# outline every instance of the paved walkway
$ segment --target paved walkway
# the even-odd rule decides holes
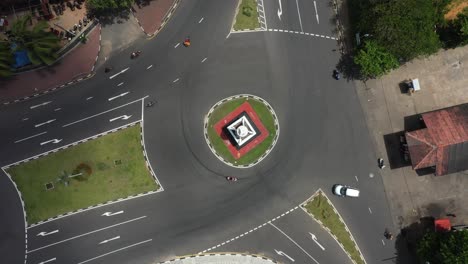
[[[133,8],[133,13],[141,27],[144,32],[149,36],[155,35],[160,29],[167,20],[173,11],[180,0],[141,0],[137,1]]]
[[[212,254],[188,256],[163,262],[160,262],[160,264],[206,264],[268,264],[277,263],[277,262],[262,256],[251,255],[234,253],[212,253]]]
[[[389,74],[376,80],[370,80],[365,84],[357,81],[357,90],[378,157],[383,157],[388,163],[397,159],[398,154],[387,153],[392,143],[388,139],[390,134],[405,130],[408,123],[405,117],[468,102],[468,46],[440,52],[428,58],[414,60]],[[430,175],[418,176],[409,165],[383,169],[382,175],[395,226],[401,228],[416,222],[422,217],[428,216],[439,217],[446,217],[446,213],[453,213],[457,216],[451,219],[453,224],[468,224],[468,209],[465,204],[468,199],[468,171],[444,176],[436,176]],[[400,83],[405,80],[418,77],[422,90],[411,95],[401,92]]]
[[[21,100],[57,89],[87,76],[92,72],[95,63],[100,49],[100,33],[101,29],[99,25],[89,33],[86,44],[80,44],[71,51],[54,65],[50,67],[43,67],[39,69],[26,72],[15,75],[7,80],[0,82],[0,103],[4,104],[10,102],[17,100]]]

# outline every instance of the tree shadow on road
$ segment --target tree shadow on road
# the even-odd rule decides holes
[[[99,21],[102,26],[104,27],[108,25],[116,24],[121,24],[130,19],[130,12],[132,12],[128,9],[122,9],[118,10],[114,10],[113,12],[109,12],[98,14],[93,14]]]
[[[358,65],[355,64],[353,58],[352,54],[344,53],[341,57],[336,67],[342,74],[343,78],[344,78],[349,81],[356,80],[358,80],[365,81],[365,80],[360,73]]]

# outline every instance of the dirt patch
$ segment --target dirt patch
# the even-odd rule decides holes
[[[448,11],[444,16],[445,19],[448,20],[452,20],[456,19],[457,15],[463,11],[464,9],[468,7],[468,0],[455,0],[450,4],[448,6]]]

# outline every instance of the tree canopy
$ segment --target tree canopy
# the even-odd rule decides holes
[[[433,264],[464,264],[468,263],[468,230],[442,233],[431,232],[426,234],[418,244],[417,251],[418,256],[423,263],[427,262]]]
[[[31,22],[31,16],[24,16],[13,23],[11,30],[12,38],[9,40],[17,45],[16,50],[26,50],[29,58],[33,64],[37,65],[42,63],[50,65],[56,60],[56,51],[60,48],[59,39],[51,32],[46,31],[49,27],[46,21],[40,21],[31,28],[28,26]]]
[[[359,50],[357,56],[354,57],[354,62],[360,66],[361,72],[364,76],[373,78],[378,77],[388,72],[393,69],[398,68],[399,64],[398,60],[390,53],[384,48],[377,44],[376,41],[370,40],[366,40],[363,48]]]
[[[133,0],[87,0],[86,2],[87,8],[91,11],[96,14],[101,14],[111,12],[118,9],[130,8],[135,1]]]
[[[439,19],[436,15],[436,7],[431,1],[423,0],[395,0],[391,1],[376,1],[368,12],[366,23],[363,23],[364,27],[369,32],[363,32],[371,35],[376,42],[398,58],[407,61],[421,55],[428,55],[437,51],[441,46],[438,36],[435,30],[436,23]]]
[[[11,75],[11,65],[13,62],[13,56],[9,47],[8,43],[4,42],[0,42],[0,77],[6,77]]]

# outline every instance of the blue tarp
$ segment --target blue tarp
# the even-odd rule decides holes
[[[29,64],[31,64],[31,62],[25,50],[20,50],[22,51],[18,51],[14,52],[13,57],[14,55],[14,64],[11,66],[14,68],[20,68]],[[16,48],[16,44],[13,43],[11,46],[12,51],[13,50]]]

